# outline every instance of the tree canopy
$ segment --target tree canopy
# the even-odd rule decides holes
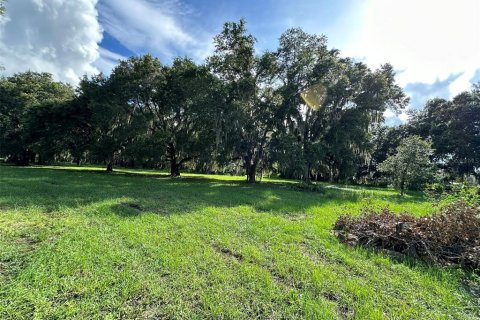
[[[430,160],[430,156],[434,153],[431,147],[431,141],[422,140],[421,137],[413,135],[401,141],[394,154],[390,156],[383,162],[379,166],[380,171],[384,172],[390,175],[394,186],[399,189],[401,194],[403,195],[406,189],[418,189],[425,183],[432,179],[433,175],[433,166]]]
[[[436,98],[428,102],[424,109],[412,115],[409,123],[396,127],[384,126],[384,111],[400,112],[408,105],[409,99],[395,80],[394,67],[387,63],[373,70],[363,63],[341,55],[340,50],[329,48],[326,36],[310,34],[296,27],[282,33],[276,50],[259,53],[255,49],[256,38],[248,32],[245,20],[225,23],[221,33],[214,38],[215,52],[202,64],[187,58],[177,58],[167,65],[151,55],[137,56],[119,62],[110,75],[100,74],[82,78],[76,90],[69,85],[54,81],[49,73],[24,72],[0,79],[0,156],[19,165],[63,161],[101,163],[110,171],[116,166],[168,168],[172,177],[180,175],[183,169],[205,172],[228,172],[245,175],[248,182],[254,182],[264,174],[300,179],[308,183],[313,180],[377,183],[391,182],[402,190],[416,186],[422,166],[431,160],[452,179],[478,173],[480,162],[480,85],[449,100]]]

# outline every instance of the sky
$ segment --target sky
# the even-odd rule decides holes
[[[331,47],[339,49],[343,55],[362,61],[374,69],[387,62],[392,64],[397,72],[397,81],[411,98],[410,108],[421,108],[428,99],[435,97],[449,98],[470,88],[472,84],[480,81],[480,0],[245,0],[241,1],[233,0],[7,0],[6,15],[0,19],[0,64],[5,69],[0,73],[7,75],[28,70],[51,72],[56,80],[76,84],[82,75],[103,72],[108,74],[119,60],[134,55],[151,53],[167,64],[176,56],[187,56],[201,63],[213,50],[212,38],[221,31],[224,22],[246,18],[248,30],[257,38],[257,51],[275,50],[281,33],[292,27],[299,27],[310,33],[327,35]],[[397,124],[406,121],[406,114],[396,115],[387,112],[388,123]]]

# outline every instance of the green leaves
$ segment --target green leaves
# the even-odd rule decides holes
[[[303,179],[308,182],[311,176],[319,177],[335,181],[352,179],[358,167],[367,161],[371,153],[370,139],[372,130],[383,122],[383,113],[388,108],[396,111],[404,108],[408,101],[400,87],[395,83],[393,68],[387,64],[374,72],[365,65],[339,56],[339,51],[334,49],[328,50],[326,36],[310,35],[299,29],[289,29],[281,37],[277,54],[279,66],[279,81],[283,81],[279,90],[283,96],[283,125],[279,127],[277,136],[281,139],[292,140],[285,138],[290,135],[298,140],[297,151],[292,157],[303,162],[304,169],[302,175],[288,176]],[[294,171],[286,167],[281,163],[283,174]],[[283,158],[288,152],[284,149],[278,157]]]
[[[418,136],[410,136],[403,140],[398,147],[395,154],[389,157],[379,165],[379,170],[386,173],[390,174],[393,185],[403,194],[406,189],[417,189],[433,178],[434,168],[430,160],[430,157],[433,153],[432,145],[431,141],[423,140]]]
[[[127,165],[137,164],[160,167],[169,162],[173,175],[179,175],[181,166],[208,171],[241,162],[250,182],[254,182],[258,172],[266,170],[307,181],[312,177],[331,181],[352,180],[360,167],[368,161],[372,153],[372,131],[382,123],[385,109],[397,111],[403,108],[408,101],[400,87],[396,84],[393,66],[386,64],[373,71],[364,64],[341,56],[338,50],[328,48],[327,39],[324,35],[309,34],[298,28],[288,30],[281,36],[277,51],[260,53],[255,51],[256,38],[248,33],[245,20],[226,23],[222,31],[214,38],[215,50],[204,66],[186,58],[175,58],[170,66],[162,64],[159,59],[149,55],[132,57],[119,63],[109,76],[99,75],[82,79],[75,97],[72,88],[52,81],[51,75],[28,73],[17,76],[16,81],[2,81],[2,111],[0,119],[3,126],[26,126],[20,119],[22,112],[32,106],[48,102],[51,107],[31,116],[32,127],[41,127],[42,137],[33,134],[35,147],[29,157],[34,158],[53,143],[45,136],[54,132],[56,148],[49,150],[49,158],[73,159],[77,162],[82,158],[90,162]],[[17,137],[16,145],[22,146],[23,150],[2,150],[9,156],[23,152],[27,143]],[[61,119],[63,130],[42,119]],[[312,100],[314,108],[308,108],[301,97],[302,91],[308,101]],[[58,102],[73,100],[63,104]]]
[[[275,55],[269,52],[256,57],[254,48],[255,38],[247,32],[244,19],[237,23],[233,22],[226,23],[222,32],[214,38],[215,48],[214,54],[208,60],[208,64],[212,72],[221,80],[225,90],[225,100],[223,116],[225,117],[225,125],[220,128],[223,132],[219,146],[223,155],[219,158],[224,162],[233,159],[242,159],[247,175],[248,182],[255,182],[258,166],[262,163],[271,139],[271,135],[277,122],[282,120],[278,116],[277,111],[282,100],[277,91],[276,82],[278,78],[278,66]]]
[[[411,131],[424,137],[431,137],[435,152],[434,156],[437,161],[441,162],[446,171],[455,176],[461,176],[471,174],[475,174],[475,168],[480,167],[480,92],[477,85],[469,92],[464,92],[456,96],[452,100],[438,99],[433,99],[428,102],[423,110],[412,116]]]
[[[73,88],[69,85],[59,82],[53,81],[51,74],[45,73],[38,73],[29,71],[0,79],[0,156],[6,157],[13,162],[20,165],[25,165],[29,163],[31,157],[34,156],[31,151],[32,144],[38,142],[38,139],[32,140],[31,137],[38,135],[45,136],[40,131],[44,123],[40,123],[34,124],[36,120],[34,119],[45,105],[49,105],[62,104],[73,99],[74,95]]]

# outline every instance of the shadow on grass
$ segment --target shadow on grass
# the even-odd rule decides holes
[[[128,201],[130,202],[122,202],[118,204],[111,206],[111,211],[118,215],[122,217],[134,217],[139,216],[143,211],[144,213],[144,208],[139,204],[138,203],[133,201]]]
[[[286,214],[305,211],[312,207],[331,204],[342,205],[356,203],[372,197],[378,197],[375,190],[343,190],[339,188],[331,187],[320,193],[293,190],[294,183],[271,181],[254,184],[249,184],[243,181],[218,178],[210,176],[190,176],[171,179],[167,174],[115,171],[111,173],[92,168],[52,168],[32,167],[26,168],[1,166],[0,171],[0,207],[7,208],[33,206],[43,208],[48,212],[66,208],[74,208],[111,199],[127,198],[139,204],[146,211],[177,214],[186,213],[205,207],[233,207],[245,205],[250,206],[261,212],[270,211],[274,213]],[[383,194],[379,197],[391,203],[401,204],[419,202],[423,200],[420,196],[401,197],[393,193]]]
[[[401,197],[393,193],[384,192],[380,195],[376,194],[379,190],[365,189],[343,190],[334,186],[320,193],[292,190],[292,183],[270,181],[252,185],[242,181],[224,179],[207,176],[184,177],[172,179],[166,174],[152,174],[116,171],[110,174],[90,168],[79,170],[63,168],[22,168],[1,166],[0,171],[0,210],[34,207],[39,208],[47,213],[65,208],[79,208],[83,206],[113,200],[113,204],[109,202],[107,211],[126,219],[135,219],[146,212],[165,215],[188,214],[195,210],[210,207],[231,208],[241,206],[250,206],[259,212],[269,212],[280,215],[295,216],[314,207],[329,205],[340,209],[343,205],[358,204],[369,197],[380,197],[389,202],[399,205],[425,201],[418,193],[408,197]],[[396,259],[396,263],[400,263],[419,270],[433,278],[440,279],[445,275],[438,267],[429,265],[413,258]],[[378,251],[369,249],[352,249],[351,254],[361,259],[369,259],[379,255]],[[334,235],[322,240],[340,245]],[[326,218],[327,223],[336,218],[333,214]],[[337,256],[339,262],[348,267],[348,263]],[[475,277],[467,272],[467,279]],[[458,285],[463,286],[459,279]]]

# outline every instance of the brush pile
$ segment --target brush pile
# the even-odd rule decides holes
[[[445,265],[459,265],[465,268],[480,271],[480,208],[470,206],[462,202],[453,204],[444,208],[438,213],[428,217],[418,218],[408,214],[395,215],[386,208],[379,212],[366,208],[360,217],[354,217],[346,215],[339,217],[334,226],[335,233],[341,241],[350,245],[359,245],[372,247],[384,250],[396,256],[409,256],[419,258],[425,261]]]

